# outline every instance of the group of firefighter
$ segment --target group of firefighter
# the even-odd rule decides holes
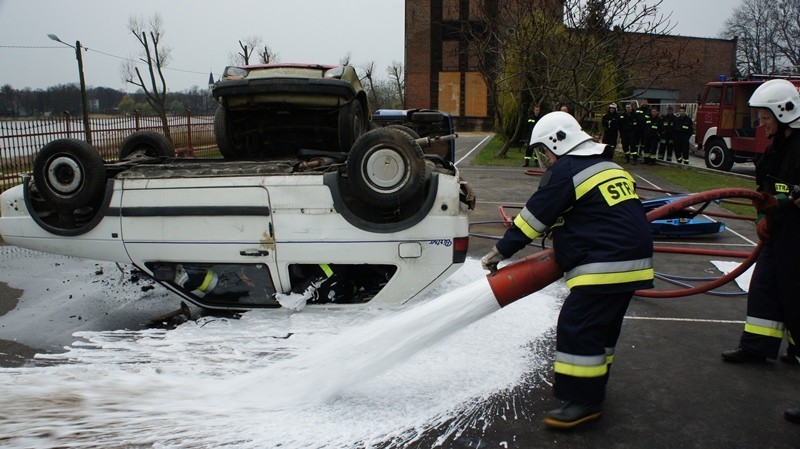
[[[654,165],[656,160],[671,162],[674,154],[677,163],[689,165],[690,139],[694,132],[693,122],[684,106],[680,106],[676,115],[672,106],[667,108],[666,114],[662,115],[659,106],[649,104],[647,99],[643,99],[641,105],[635,108],[632,103],[626,103],[622,112],[618,111],[616,103],[611,103],[601,121],[603,129],[602,143],[615,148],[621,142],[622,152],[626,163],[638,164],[641,159],[646,165]],[[542,116],[541,108],[537,105],[528,119],[526,137],[530,135],[534,126]],[[528,147],[525,156],[525,167],[529,167],[533,154],[532,148]]]
[[[618,112],[616,104],[610,104],[607,113],[602,117],[603,135],[603,143],[616,147],[619,137],[622,145],[622,149],[626,162],[636,164],[642,159],[645,164],[654,165],[657,158],[671,163],[674,152],[678,164],[689,164],[689,158],[690,138],[694,131],[691,117],[687,115],[685,107],[680,106],[677,116],[671,106],[667,108],[666,114],[662,115],[659,107],[650,105],[645,98],[639,107],[634,109],[631,103],[626,103],[624,111]]]

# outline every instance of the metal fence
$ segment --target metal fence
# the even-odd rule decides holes
[[[0,192],[20,183],[23,175],[31,172],[36,154],[44,145],[54,140],[62,138],[86,139],[82,117],[66,113],[60,116],[26,120],[0,120]],[[118,152],[122,142],[131,133],[141,130],[151,130],[163,133],[161,121],[157,116],[136,115],[102,118],[92,118],[90,124],[90,134],[92,144],[106,162],[118,161]],[[217,150],[213,130],[213,116],[194,116],[188,110],[185,115],[168,117],[168,125],[171,139],[179,156],[190,157],[201,157],[215,154]]]

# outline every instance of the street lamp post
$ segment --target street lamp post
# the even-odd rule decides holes
[[[78,63],[80,84],[83,113],[83,120],[85,136],[87,143],[92,143],[88,104],[82,57],[80,41],[77,40],[74,46],[62,41],[54,34],[48,34],[47,36],[52,40],[63,44],[75,49]]]

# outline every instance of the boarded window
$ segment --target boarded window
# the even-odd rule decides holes
[[[449,113],[453,116],[460,116],[460,93],[461,87],[460,78],[460,72],[439,72],[439,78],[438,109]]]
[[[465,75],[465,116],[486,117],[488,113],[487,102],[488,91],[484,80],[480,73],[476,72],[467,72]]]

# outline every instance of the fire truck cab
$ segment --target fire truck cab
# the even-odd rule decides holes
[[[722,80],[708,83],[701,98],[696,115],[696,129],[695,140],[698,150],[705,150],[705,163],[708,168],[729,171],[735,163],[754,162],[765,150],[769,142],[763,127],[759,126],[757,112],[748,106],[749,99],[758,86],[765,81],[776,77],[770,76],[754,75],[745,80]],[[800,90],[800,77],[783,77],[795,84]]]

